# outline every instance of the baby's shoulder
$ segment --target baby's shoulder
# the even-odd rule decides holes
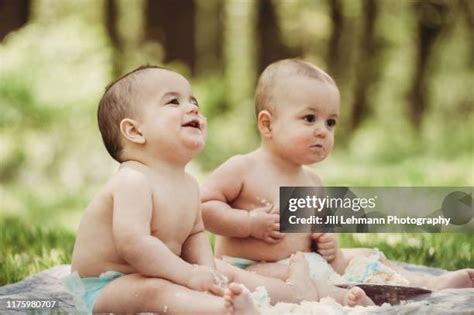
[[[110,187],[115,190],[119,187],[133,190],[138,189],[145,189],[150,188],[150,181],[148,175],[147,176],[148,169],[145,165],[138,163],[130,163],[126,162],[121,164],[118,170],[109,182]]]
[[[230,171],[234,171],[240,173],[244,172],[250,169],[252,165],[256,162],[255,158],[253,157],[251,153],[247,154],[241,155],[236,155],[230,158],[225,162],[222,164],[220,168],[223,169]]]

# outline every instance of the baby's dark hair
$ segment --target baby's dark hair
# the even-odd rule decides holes
[[[273,90],[277,79],[287,77],[293,75],[299,75],[315,79],[336,86],[336,84],[332,78],[325,72],[316,66],[306,61],[299,59],[285,59],[273,63],[266,67],[260,76],[257,85],[255,96],[255,109],[257,117],[260,111],[265,110],[272,110],[272,100]]]
[[[142,65],[119,78],[108,85],[99,103],[97,113],[98,126],[105,146],[108,152],[116,161],[121,162],[122,145],[121,138],[120,124],[123,119],[132,116],[136,113],[134,105],[137,99],[137,79],[140,73],[145,70],[152,69],[169,70],[163,67],[148,65]]]

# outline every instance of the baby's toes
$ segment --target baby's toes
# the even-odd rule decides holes
[[[347,292],[345,304],[348,306],[352,307],[358,304],[358,301],[365,296],[365,292],[361,289],[358,287],[353,287]]]
[[[224,297],[224,301],[227,302],[231,303],[232,301],[232,297],[233,295],[231,291],[227,289],[226,291],[225,289]]]
[[[347,306],[348,306],[352,307],[356,305],[357,301],[356,293],[355,295],[353,292],[349,292],[347,295]]]
[[[226,310],[227,314],[232,314],[233,312],[233,303],[231,294],[230,290],[226,290],[224,296],[224,306]]]
[[[237,283],[230,283],[228,287],[229,296],[233,297],[235,295],[240,295],[242,293],[243,289],[242,285],[241,285]]]
[[[354,287],[350,289],[351,292],[354,296],[356,300],[358,300],[365,296],[365,292],[360,288],[358,287]]]

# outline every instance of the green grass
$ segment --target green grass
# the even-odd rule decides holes
[[[30,275],[57,265],[70,263],[74,242],[74,237],[73,233],[59,229],[52,230],[43,228],[24,222],[17,218],[7,217],[0,220],[0,286],[19,281]]]

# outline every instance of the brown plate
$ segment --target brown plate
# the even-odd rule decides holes
[[[366,284],[345,284],[336,286],[347,289],[356,286],[361,288],[372,300],[376,305],[381,305],[384,303],[389,303],[393,305],[398,304],[403,300],[408,300],[416,298],[432,293],[432,291],[425,289],[417,287],[400,286],[390,285]]]

